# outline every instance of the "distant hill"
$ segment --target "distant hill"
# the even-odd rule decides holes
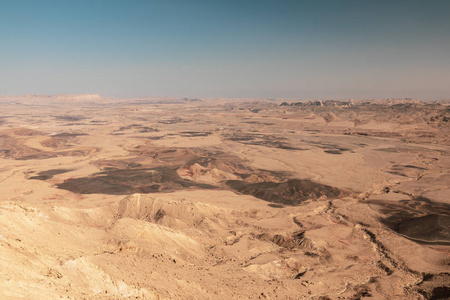
[[[101,100],[102,98],[100,95],[96,94],[60,94],[58,95],[54,95],[51,97],[56,99],[54,100],[69,101],[88,101]]]
[[[31,99],[42,100],[67,101],[69,102],[88,101],[97,101],[102,99],[101,95],[95,94],[63,94],[49,95],[33,94],[29,94],[27,95],[0,95],[0,98],[7,99],[26,99],[33,100]]]

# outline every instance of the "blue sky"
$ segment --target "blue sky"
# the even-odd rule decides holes
[[[382,0],[336,0],[284,1],[252,0],[204,1],[70,0],[41,1],[0,0],[0,94],[19,94],[98,93],[104,96],[125,97],[158,96],[191,97],[240,97],[328,99],[409,97],[435,100],[450,97],[450,1]]]

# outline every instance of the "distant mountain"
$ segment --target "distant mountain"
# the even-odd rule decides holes
[[[59,101],[76,101],[74,102],[83,101],[95,101],[103,99],[100,95],[96,94],[63,94],[49,95],[33,94],[29,94],[27,95],[0,95],[0,98],[13,99],[41,99]]]

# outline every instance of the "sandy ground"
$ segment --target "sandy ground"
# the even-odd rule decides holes
[[[250,99],[105,99],[95,95],[69,95],[47,96],[32,95],[19,97],[0,96],[0,295],[2,299],[414,299],[447,299],[450,295],[450,256],[450,110],[446,103],[427,103],[410,100],[300,102]]]

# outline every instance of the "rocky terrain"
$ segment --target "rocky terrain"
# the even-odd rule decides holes
[[[144,98],[126,99],[104,98],[97,95],[0,96],[0,295],[2,299],[381,299],[448,299],[450,295],[450,108],[448,101],[426,102],[411,99],[306,101],[273,99],[182,99]]]

